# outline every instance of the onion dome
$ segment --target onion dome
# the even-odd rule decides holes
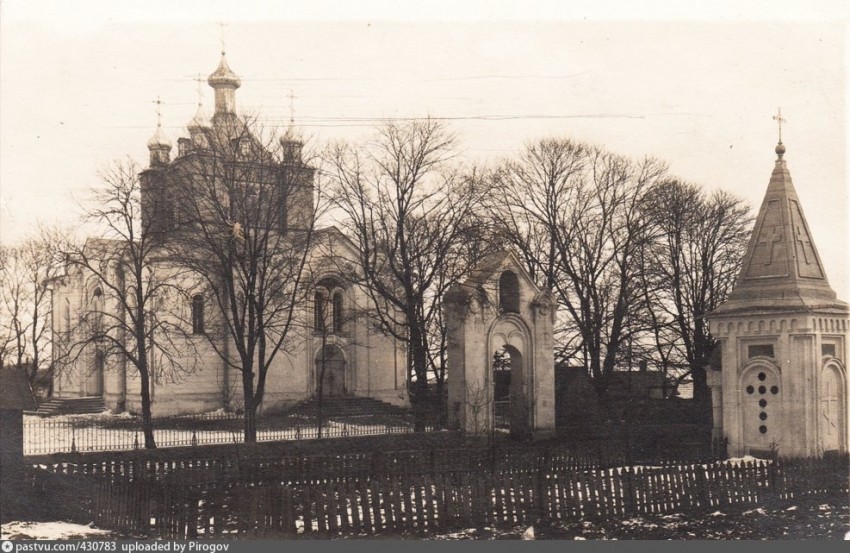
[[[194,116],[190,121],[187,126],[190,131],[195,130],[199,130],[211,127],[210,126],[209,119],[201,103],[199,103],[197,110]]]
[[[154,134],[147,143],[148,149],[158,149],[160,148],[171,149],[172,145],[171,141],[166,137],[164,133],[160,124],[158,124],[156,130]]]
[[[227,63],[224,51],[222,51],[221,61],[218,67],[208,78],[208,83],[211,87],[216,88],[220,86],[229,86],[235,88],[239,88],[241,85],[241,81],[237,75],[230,69]]]

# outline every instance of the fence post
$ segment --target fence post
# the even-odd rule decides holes
[[[625,504],[624,506],[625,514],[633,515],[637,515],[637,509],[635,491],[635,486],[634,475],[632,467],[619,468],[625,488],[624,493]]]
[[[700,507],[704,508],[708,508],[711,503],[710,483],[705,473],[714,466],[710,465],[707,465],[704,470],[700,465],[694,465],[694,469],[697,487],[699,491],[699,495],[701,504]]]
[[[535,496],[535,500],[538,521],[547,519],[547,507],[545,499],[546,493],[546,480],[545,473],[548,463],[549,449],[547,445],[537,457]]]
[[[781,496],[781,491],[779,488],[780,475],[778,473],[781,469],[778,458],[767,462],[767,491],[765,495],[765,504],[771,504],[778,503]]]

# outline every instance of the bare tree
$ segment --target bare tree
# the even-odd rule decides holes
[[[504,244],[482,207],[478,205],[473,207],[463,233],[463,238],[450,249],[441,269],[435,276],[434,297],[441,298],[445,292],[455,284],[462,283],[469,274],[486,256],[504,248]],[[447,326],[442,302],[438,301],[437,307],[429,326],[429,366],[434,376],[435,388],[438,400],[442,401],[446,387],[448,373],[447,356],[448,337]],[[486,194],[487,181],[474,170],[467,178],[478,179],[476,198],[471,198],[475,202],[480,202]],[[440,410],[441,415],[447,415],[446,408]]]
[[[256,442],[256,415],[264,397],[268,373],[277,355],[295,347],[295,338],[306,329],[303,306],[307,303],[309,293],[306,278],[314,227],[320,204],[314,199],[313,168],[303,161],[300,141],[287,134],[279,143],[273,132],[262,128],[253,118],[242,118],[234,116],[216,118],[212,127],[204,129],[188,151],[173,163],[176,175],[170,184],[174,208],[171,232],[163,235],[162,240],[203,282],[217,309],[206,330],[209,343],[226,365],[240,373],[244,410],[244,437],[246,442]]]
[[[169,311],[169,306],[185,305],[186,299],[182,286],[184,270],[177,263],[165,256],[149,226],[151,220],[142,218],[142,194],[138,166],[130,160],[114,163],[102,172],[104,187],[95,189],[93,201],[83,217],[105,230],[102,238],[89,240],[83,245],[66,244],[64,248],[68,265],[82,275],[83,285],[91,294],[87,307],[81,310],[77,321],[65,336],[63,346],[66,362],[73,365],[85,355],[101,356],[101,360],[117,359],[136,372],[139,378],[145,448],[155,448],[151,410],[151,383],[163,379],[175,380],[195,369],[196,359],[184,320],[179,311]]]
[[[746,203],[726,192],[718,191],[708,195],[697,186],[677,180],[666,180],[653,187],[646,209],[656,230],[656,239],[647,247],[644,285],[657,317],[659,351],[667,353],[663,360],[668,365],[682,369],[680,378],[693,378],[695,400],[706,406],[710,398],[705,372],[706,362],[716,344],[704,316],[725,300],[735,283],[747,245],[752,221]]]
[[[450,270],[462,256],[460,250],[466,237],[476,226],[475,209],[482,195],[479,180],[450,167],[449,163],[454,154],[455,139],[440,122],[429,119],[398,124],[390,122],[377,129],[374,140],[362,149],[336,144],[328,153],[329,176],[334,184],[332,194],[335,204],[344,214],[343,227],[355,243],[362,272],[361,280],[375,308],[371,310],[372,320],[382,332],[406,344],[408,355],[408,381],[415,414],[416,430],[424,430],[428,397],[429,356],[440,348],[433,345],[433,324],[438,321],[441,294],[458,277]]]
[[[648,329],[646,305],[636,278],[643,269],[638,254],[643,244],[652,239],[652,231],[642,207],[647,192],[666,172],[665,165],[651,158],[633,161],[598,148],[562,139],[546,139],[529,144],[517,161],[507,161],[494,173],[490,211],[505,238],[519,251],[532,277],[541,285],[554,291],[563,310],[558,331],[561,347],[558,357],[563,360],[576,359],[587,368],[590,375],[604,389],[607,375],[630,354],[628,345]]]
[[[31,385],[36,386],[38,378],[46,376],[42,365],[45,359],[49,359],[50,343],[51,300],[48,283],[60,270],[61,264],[55,254],[56,233],[46,229],[39,229],[39,235],[26,240],[16,247],[0,248],[0,310],[3,314],[0,330],[3,334],[0,342],[8,344],[7,349],[17,368],[24,370]]]

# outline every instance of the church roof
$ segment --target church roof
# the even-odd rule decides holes
[[[764,199],[760,208],[737,283],[728,300],[716,309],[713,314],[720,314],[745,311],[754,312],[758,311],[832,309],[847,310],[847,304],[838,300],[828,281],[788,169],[784,156],[785,148],[781,141],[776,148],[777,158]]]
[[[509,269],[517,273],[519,277],[527,282],[536,295],[542,291],[535,283],[513,251],[509,250],[501,250],[485,256],[474,268],[463,283],[453,285],[447,292],[445,298],[451,301],[456,301],[462,297],[469,297],[482,292],[484,285],[497,281],[503,271]]]

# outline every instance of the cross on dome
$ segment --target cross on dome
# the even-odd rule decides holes
[[[786,150],[782,142],[782,124],[788,121],[782,115],[781,108],[777,108],[777,114],[771,118],[778,123],[778,143],[775,150],[780,160],[784,154]]]

